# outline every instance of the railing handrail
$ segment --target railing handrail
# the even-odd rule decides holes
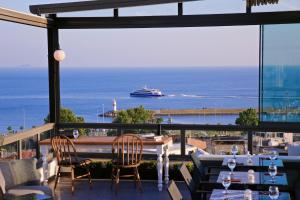
[[[2,137],[2,139],[0,141],[0,146],[6,145],[17,142],[21,140],[27,139],[28,138],[33,137],[47,131],[54,129],[55,125],[54,123],[48,123],[41,126],[37,127],[14,134],[9,135]]]
[[[96,128],[117,129],[151,129],[156,130],[154,129],[173,130],[204,130],[225,131],[236,131],[271,132],[300,132],[300,123],[262,123],[257,126],[251,126],[229,125],[212,125],[190,124],[132,124],[110,123],[59,123],[57,125],[58,129],[71,128],[91,128],[98,129]]]

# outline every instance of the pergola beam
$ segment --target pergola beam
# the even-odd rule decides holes
[[[93,1],[85,1],[77,2],[59,3],[51,4],[31,5],[30,7],[30,11],[31,13],[40,15],[41,14],[58,13],[65,12],[86,11],[90,10],[111,9],[121,8],[128,7],[144,6],[149,5],[155,5],[173,3],[185,2],[194,1],[201,1],[199,0],[112,0],[95,0]]]
[[[0,20],[1,20],[28,25],[37,27],[46,28],[52,26],[52,20],[46,18],[33,15],[15,11],[13,10],[2,8],[0,6]]]
[[[256,13],[220,14],[201,15],[165,16],[159,16],[125,17],[61,17],[56,19],[56,24],[59,29],[107,29],[134,28],[160,28],[183,27],[199,27],[222,26],[232,26],[251,25],[274,24],[300,23],[300,11],[289,11],[287,12],[276,12]]]

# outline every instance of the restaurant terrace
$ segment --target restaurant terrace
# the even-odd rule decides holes
[[[277,107],[270,107],[268,95],[275,91],[268,91],[269,82],[264,82],[268,74],[273,75],[267,69],[269,47],[266,42],[273,26],[285,28],[290,26],[300,26],[300,10],[253,12],[254,7],[263,6],[267,7],[285,0],[246,0],[244,13],[206,14],[184,15],[184,5],[196,0],[93,0],[50,4],[33,5],[29,7],[31,14],[16,11],[0,7],[0,20],[36,27],[47,30],[49,97],[49,123],[14,134],[0,137],[1,156],[0,165],[0,199],[153,199],[270,199],[287,200],[300,198],[300,147],[288,139],[300,132],[298,104],[294,97],[299,93],[285,94],[283,102],[295,100],[296,108],[281,104]],[[70,29],[119,29],[199,27],[241,26],[256,25],[260,27],[259,62],[260,66],[259,81],[259,124],[255,126],[227,125],[167,124],[76,123],[61,123],[60,118],[61,103],[60,92],[60,62],[64,57],[64,53],[60,48],[59,41],[65,38],[59,38],[59,30]],[[119,16],[119,10],[128,7],[139,7],[160,4],[176,4],[179,12],[175,15],[159,16]],[[62,13],[98,10],[113,9],[113,17],[61,17]],[[107,129],[116,131],[114,136],[78,136],[78,129],[93,130]],[[190,137],[192,131],[216,131],[220,136],[210,143],[202,139]],[[268,146],[270,139],[265,133],[278,133],[276,137],[277,145]],[[233,138],[227,135],[228,132],[246,132],[246,137]],[[131,134],[136,130],[144,130],[156,134],[149,136]],[[219,147],[224,144],[224,148],[208,153],[204,150],[209,146]],[[227,144],[230,154],[224,156]],[[282,35],[283,43],[289,35]],[[300,49],[290,49],[298,54]],[[72,132],[75,138],[68,138]],[[28,150],[28,143],[34,144]],[[124,170],[126,180],[122,179]],[[292,58],[299,61],[299,56]]]

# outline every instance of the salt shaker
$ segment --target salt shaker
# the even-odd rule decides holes
[[[252,191],[250,189],[246,189],[244,193],[244,200],[252,200]]]
[[[254,183],[255,181],[255,174],[254,170],[250,169],[249,171],[248,169],[248,182],[250,183]]]

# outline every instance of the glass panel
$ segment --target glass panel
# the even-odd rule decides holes
[[[285,25],[265,25],[263,28],[263,61],[261,79],[261,121],[282,122],[300,122],[300,81],[299,77],[300,69],[300,42],[299,38],[300,32],[300,24],[289,24]]]
[[[0,42],[2,48],[0,50],[0,93],[0,133],[16,133],[44,123],[44,119],[47,115],[49,106],[48,89],[48,79],[47,58],[47,31],[48,30],[29,26],[23,26],[19,24],[7,22],[0,22],[1,35]]]

